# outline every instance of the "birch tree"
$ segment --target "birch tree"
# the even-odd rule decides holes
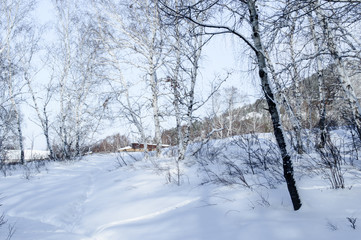
[[[137,88],[140,81],[133,76],[132,78],[128,79],[123,76],[123,72],[128,62],[123,56],[129,46],[124,40],[123,32],[119,31],[116,25],[111,24],[107,18],[103,16],[100,11],[101,7],[98,6],[95,10],[94,17],[97,21],[97,33],[104,47],[105,54],[103,56],[101,61],[107,66],[108,71],[100,76],[106,79],[110,88],[109,100],[115,100],[119,107],[114,107],[115,109],[119,109],[119,115],[115,116],[115,118],[123,117],[132,125],[134,125],[136,129],[136,133],[139,137],[139,142],[144,143],[144,150],[147,150],[147,136],[144,121],[145,116],[144,116],[146,105],[141,96],[133,95],[131,93],[132,89]]]
[[[358,133],[359,132],[360,114],[359,102],[349,78],[350,73],[346,71],[346,64],[353,61],[359,57],[360,49],[360,44],[354,34],[350,33],[351,29],[359,26],[360,19],[355,18],[354,11],[360,3],[356,1],[321,1],[289,1],[285,7],[287,14],[292,14],[292,9],[300,9],[294,18],[301,19],[305,19],[308,23],[308,28],[304,28],[304,34],[308,36],[308,39],[312,46],[312,53],[305,53],[304,57],[309,62],[314,61],[317,75],[317,79],[319,90],[318,100],[319,104],[319,125],[320,130],[318,146],[322,148],[327,137],[326,124],[327,113],[326,115],[326,96],[327,92],[324,72],[329,66],[333,66],[338,83],[344,93],[344,97],[351,110],[352,120]],[[314,64],[310,63],[307,65],[311,66]]]
[[[59,111],[54,128],[58,135],[57,156],[62,159],[69,159],[82,156],[86,144],[98,129],[104,113],[106,109],[106,101],[102,97],[102,79],[97,77],[102,70],[100,70],[102,65],[99,61],[102,49],[97,37],[93,23],[84,12],[80,11],[83,2],[61,1],[56,1],[54,6],[57,13],[58,23],[56,31],[58,35],[57,44],[53,46],[51,53],[51,62],[50,66],[53,71],[54,82],[57,82],[57,89],[59,101]]]
[[[69,117],[69,101],[66,95],[68,91],[68,82],[69,82],[71,66],[74,62],[72,52],[75,52],[72,42],[72,35],[74,31],[72,19],[72,13],[68,1],[54,1],[54,6],[57,16],[57,22],[56,31],[57,35],[56,46],[55,44],[49,48],[51,57],[50,64],[53,71],[52,74],[56,80],[57,84],[57,89],[59,96],[59,114],[58,114],[55,126],[55,130],[59,136],[60,140],[56,150],[57,158],[63,159],[69,159],[71,158],[69,138],[69,130],[67,124],[67,120]]]
[[[260,23],[261,19],[256,1],[252,0],[246,1],[197,1],[194,5],[189,5],[181,11],[177,11],[171,8],[163,1],[164,6],[171,14],[175,14],[181,16],[189,21],[193,22],[208,29],[214,34],[231,33],[243,41],[251,50],[255,54],[259,77],[261,81],[262,89],[268,105],[268,109],[273,123],[274,134],[281,153],[283,162],[284,174],[290,196],[293,204],[294,210],[298,210],[302,204],[297,190],[293,173],[293,168],[286,137],[284,133],[279,111],[279,105],[275,97],[271,81],[268,75],[269,74],[267,66],[263,43],[262,34],[260,27]],[[237,19],[235,22],[225,23],[222,25],[209,21],[205,23],[199,22],[193,17],[194,12],[200,12],[215,8],[218,7],[224,11],[228,11],[229,17],[228,19]],[[248,16],[248,21],[251,34],[251,40],[235,27],[239,27],[238,19],[244,19],[246,13]]]
[[[301,30],[303,23],[302,19],[298,18],[299,12],[298,6],[284,4],[282,3],[276,3],[272,5],[276,11],[267,23],[263,25],[269,30],[265,32],[266,38],[266,56],[272,78],[275,84],[275,89],[284,108],[295,136],[295,148],[298,154],[304,153],[302,137],[302,108],[303,98],[301,92],[302,81],[301,72],[304,68],[305,61],[302,58],[301,50],[305,45],[305,38]]]
[[[164,64],[166,54],[165,49],[166,37],[163,32],[160,18],[160,14],[157,1],[145,0],[140,0],[120,3],[116,1],[106,0],[100,0],[98,8],[106,22],[110,26],[123,34],[122,39],[114,39],[117,41],[127,41],[126,45],[129,55],[128,63],[139,70],[142,71],[150,90],[151,95],[149,100],[151,105],[154,129],[157,154],[160,155],[161,145],[161,118],[162,114],[160,108],[160,88],[161,78],[158,76],[161,68]]]
[[[302,120],[301,110],[302,112],[301,104],[302,106],[302,101],[300,89],[301,76],[300,73],[299,66],[297,63],[296,54],[296,45],[295,41],[296,29],[296,19],[295,14],[297,14],[297,10],[294,15],[291,12],[290,19],[291,23],[289,27],[289,32],[287,41],[288,43],[291,63],[290,70],[290,75],[294,86],[293,93],[294,100],[295,104],[295,111],[293,112],[294,116],[291,118],[293,122],[292,124],[295,132],[296,138],[296,148],[298,153],[300,154],[304,153],[303,145],[302,140],[302,128],[301,124]]]
[[[321,8],[319,1],[315,1],[315,13],[319,21],[320,25],[322,29],[324,40],[328,51],[334,62],[337,72],[337,78],[345,94],[347,101],[350,106],[355,126],[361,140],[361,106],[359,101],[355,93],[352,85],[348,75],[345,69],[345,62],[342,57],[339,47],[336,42],[336,38],[334,30],[330,27],[327,13]],[[331,14],[335,13],[332,10]]]
[[[2,73],[2,78],[6,83],[8,93],[8,99],[11,104],[11,112],[15,115],[17,125],[16,130],[20,151],[20,161],[23,165],[25,163],[23,134],[21,110],[21,98],[23,82],[22,79],[22,70],[21,62],[27,52],[24,52],[22,39],[32,30],[32,24],[30,14],[34,9],[36,1],[30,0],[24,1],[16,0],[3,0],[0,2],[1,6],[0,28],[1,26],[0,53],[4,61],[4,67]]]
[[[312,16],[312,12],[308,13],[309,28],[311,35],[315,53],[317,53],[316,58],[315,56],[318,87],[319,97],[319,124],[320,131],[319,138],[318,147],[323,148],[326,142],[328,135],[326,128],[326,101],[325,97],[326,91],[325,81],[324,77],[322,73],[322,68],[323,70],[321,57],[317,54],[320,53],[320,43],[319,36],[317,36],[315,28],[315,25]]]
[[[7,77],[6,72],[8,68],[5,64],[4,58],[0,58],[0,69],[1,73],[0,78],[0,169],[7,159],[7,150],[13,148],[14,144],[14,136],[17,135],[15,130],[17,121],[13,111],[12,110],[11,105],[8,94],[6,77]]]
[[[170,56],[171,60],[170,75],[167,80],[170,84],[173,99],[172,102],[175,115],[178,143],[178,162],[184,159],[185,152],[190,140],[190,135],[193,119],[194,110],[198,107],[196,105],[195,94],[196,90],[195,88],[198,78],[203,47],[208,42],[204,35],[204,28],[198,26],[192,22],[188,22],[177,16],[169,20],[164,20],[167,27],[167,32],[170,36],[169,38],[171,43],[170,46],[171,50],[174,54]],[[181,8],[185,6],[183,2],[177,0],[172,3],[176,9]],[[201,22],[205,19],[205,14],[198,14],[195,18]]]
[[[39,28],[35,28],[28,34],[26,39],[23,39],[24,46],[22,51],[25,53],[23,58],[21,62],[23,70],[23,78],[26,85],[28,89],[28,93],[32,103],[28,102],[29,105],[35,110],[37,118],[34,122],[41,127],[43,134],[45,138],[47,148],[50,154],[49,155],[50,159],[54,159],[55,157],[53,149],[52,149],[50,133],[50,126],[49,113],[48,106],[52,98],[53,94],[52,80],[42,86],[45,88],[38,91],[34,88],[35,83],[35,79],[41,68],[34,63],[34,59],[41,48],[40,45],[40,40],[43,35],[43,31],[41,27],[37,27]],[[46,92],[40,96],[39,92]]]

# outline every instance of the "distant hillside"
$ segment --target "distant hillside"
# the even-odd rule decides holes
[[[262,98],[257,100],[253,103],[242,106],[231,111],[227,111],[220,115],[212,118],[206,118],[198,120],[193,123],[191,138],[193,141],[206,136],[213,129],[223,129],[213,134],[211,138],[221,138],[243,134],[251,133],[268,132],[273,131],[272,124],[267,108],[266,100]],[[349,107],[345,102],[343,96],[343,90],[339,85],[335,74],[331,66],[323,71],[323,76],[325,77],[326,91],[327,117],[327,127],[333,127],[347,124],[347,118],[349,115]],[[319,96],[317,74],[314,74],[309,77],[304,79],[299,85],[300,95],[300,111],[302,118],[302,127],[308,129],[317,128],[319,120],[318,116],[319,112]],[[173,145],[177,145],[176,129],[174,128],[163,131],[162,138],[163,143]],[[351,82],[353,83],[354,89],[359,98],[361,95],[361,76],[360,72],[353,74],[349,70]],[[294,90],[295,86],[291,85],[283,90],[288,98],[294,111],[297,110]],[[282,105],[280,110],[283,123],[286,130],[290,130],[291,126],[288,120],[288,117]],[[279,92],[277,97],[280,98]]]

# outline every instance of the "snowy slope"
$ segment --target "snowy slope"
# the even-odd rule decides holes
[[[298,183],[303,205],[300,211],[294,212],[284,185],[274,189],[260,188],[256,190],[251,190],[237,186],[219,186],[211,184],[200,185],[200,173],[195,163],[181,166],[183,170],[183,182],[181,186],[168,182],[168,170],[163,171],[159,168],[174,167],[174,159],[170,158],[157,159],[158,169],[148,160],[135,162],[129,157],[125,160],[132,165],[121,167],[116,163],[116,155],[89,155],[80,161],[69,163],[50,163],[38,173],[24,174],[23,170],[14,170],[10,176],[0,178],[0,191],[3,197],[1,210],[4,211],[9,224],[15,224],[16,230],[12,240],[76,240],[85,239],[100,240],[134,240],[138,239],[159,240],[185,239],[189,240],[248,239],[329,239],[361,239],[361,185],[355,179],[351,189],[331,190],[321,178],[303,178]],[[353,230],[345,217],[358,218],[357,229]],[[3,228],[0,240],[7,229]]]

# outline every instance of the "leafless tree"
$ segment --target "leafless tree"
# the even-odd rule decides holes
[[[22,119],[20,107],[21,98],[23,83],[22,73],[23,69],[21,65],[21,61],[25,57],[26,51],[24,51],[24,44],[23,39],[26,39],[28,34],[32,28],[31,13],[34,9],[36,1],[32,0],[23,1],[15,0],[1,0],[1,18],[0,23],[1,30],[0,49],[0,53],[3,60],[2,78],[6,83],[8,94],[8,99],[11,104],[11,110],[16,118],[17,125],[16,129],[20,152],[20,163],[25,164],[23,135],[22,124]]]
[[[119,3],[109,0],[93,1],[98,4],[98,11],[101,19],[106,25],[121,34],[114,35],[109,37],[114,37],[111,41],[122,43],[128,54],[128,58],[127,63],[141,71],[145,80],[147,85],[150,89],[151,96],[149,100],[151,105],[155,136],[154,138],[157,145],[157,154],[160,154],[161,146],[161,120],[162,114],[160,108],[160,91],[162,79],[158,76],[161,68],[164,64],[166,55],[165,40],[167,37],[162,30],[159,8],[155,1],[145,0],[141,0]]]
[[[293,168],[290,154],[287,145],[287,140],[284,133],[279,112],[279,105],[276,100],[272,86],[271,80],[268,75],[269,73],[263,44],[262,31],[260,28],[260,22],[262,19],[259,13],[260,5],[256,5],[256,1],[251,0],[245,1],[225,1],[215,0],[213,1],[197,1],[178,11],[168,5],[166,1],[162,1],[164,6],[171,14],[181,16],[189,21],[193,22],[200,26],[207,28],[213,34],[219,34],[230,33],[236,36],[244,42],[252,51],[255,54],[258,71],[261,82],[262,89],[268,105],[268,109],[273,123],[274,132],[282,157],[284,170],[284,174],[294,209],[297,210],[302,206],[293,175]],[[208,11],[215,8],[219,8],[227,17],[223,19],[228,19],[228,23],[224,22],[217,24],[213,21],[201,22],[194,18],[194,14],[199,12]],[[240,24],[239,19],[243,20],[248,15],[248,22],[251,33],[251,40],[240,31]]]
[[[329,53],[334,62],[336,68],[336,72],[337,78],[345,94],[345,97],[350,106],[357,132],[359,133],[359,136],[361,136],[361,106],[359,101],[356,95],[348,74],[345,68],[345,61],[342,57],[342,53],[339,49],[341,44],[336,42],[336,32],[330,25],[329,21],[330,15],[335,13],[335,6],[331,5],[331,10],[328,14],[320,5],[320,1],[315,1],[314,5],[315,9],[315,13],[321,27],[327,52]]]
[[[52,71],[53,82],[57,84],[57,91],[59,99],[59,113],[55,122],[54,127],[59,137],[59,140],[56,147],[57,157],[64,159],[68,159],[81,156],[87,143],[93,135],[98,129],[104,113],[107,107],[107,99],[104,100],[102,96],[102,79],[97,77],[101,71],[102,65],[99,61],[102,49],[95,30],[95,25],[88,17],[85,12],[79,11],[80,7],[84,3],[80,1],[76,3],[69,1],[55,1],[54,4],[58,19],[58,24],[56,30],[58,36],[56,44],[50,50],[50,56],[49,65]]]
[[[132,94],[132,90],[139,87],[139,79],[138,81],[134,75],[132,78],[126,78],[123,76],[123,72],[129,60],[123,56],[127,49],[128,45],[123,40],[124,37],[123,32],[118,30],[116,25],[111,24],[110,20],[105,16],[103,16],[100,10],[103,7],[97,5],[93,14],[96,16],[97,22],[97,33],[103,45],[105,53],[102,58],[103,64],[107,65],[107,72],[102,74],[102,78],[107,79],[108,84],[110,87],[110,92],[108,95],[108,101],[115,100],[120,107],[113,107],[120,110],[116,118],[123,117],[131,124],[135,126],[137,135],[139,135],[139,140],[141,143],[145,143],[145,150],[146,148],[147,139],[144,121],[146,104],[142,98],[138,91],[136,95]]]
[[[203,34],[204,28],[198,28],[194,23],[185,21],[181,18],[175,16],[175,18],[167,19],[168,15],[164,12],[161,13],[166,14],[163,19],[163,24],[167,25],[166,30],[169,37],[171,53],[170,58],[170,76],[166,79],[170,84],[173,99],[172,102],[175,116],[178,142],[178,152],[179,150],[178,160],[183,160],[184,158],[186,148],[190,140],[190,131],[193,119],[193,113],[195,109],[195,88],[199,73],[199,64],[203,47],[206,41],[205,42]],[[182,1],[176,1],[173,2],[177,8],[181,7]],[[204,18],[204,14],[200,14],[196,17],[200,22]]]
[[[328,105],[333,100],[328,99],[329,83],[326,87],[326,70],[334,75],[339,88],[339,95],[349,107],[352,119],[351,121],[358,132],[359,126],[359,118],[360,105],[350,78],[350,72],[346,67],[356,60],[360,58],[360,44],[357,38],[358,31],[351,30],[360,26],[360,18],[355,15],[360,4],[356,1],[289,1],[285,4],[282,16],[282,24],[286,26],[290,24],[292,19],[299,22],[298,31],[298,35],[303,34],[304,40],[298,42],[298,54],[300,57],[298,62],[303,62],[302,66],[308,66],[311,72],[317,73],[318,93],[319,117],[318,126],[320,130],[318,146],[323,147],[328,136],[326,128],[328,115],[326,110]],[[307,24],[302,24],[302,22],[307,22]]]

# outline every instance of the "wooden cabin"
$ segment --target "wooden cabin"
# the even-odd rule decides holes
[[[144,144],[142,143],[131,143],[131,146],[129,146],[122,148],[118,149],[118,152],[133,152],[144,151]],[[156,144],[147,144],[147,151],[155,151],[156,149]],[[165,148],[169,147],[169,145],[161,144],[161,148]]]

